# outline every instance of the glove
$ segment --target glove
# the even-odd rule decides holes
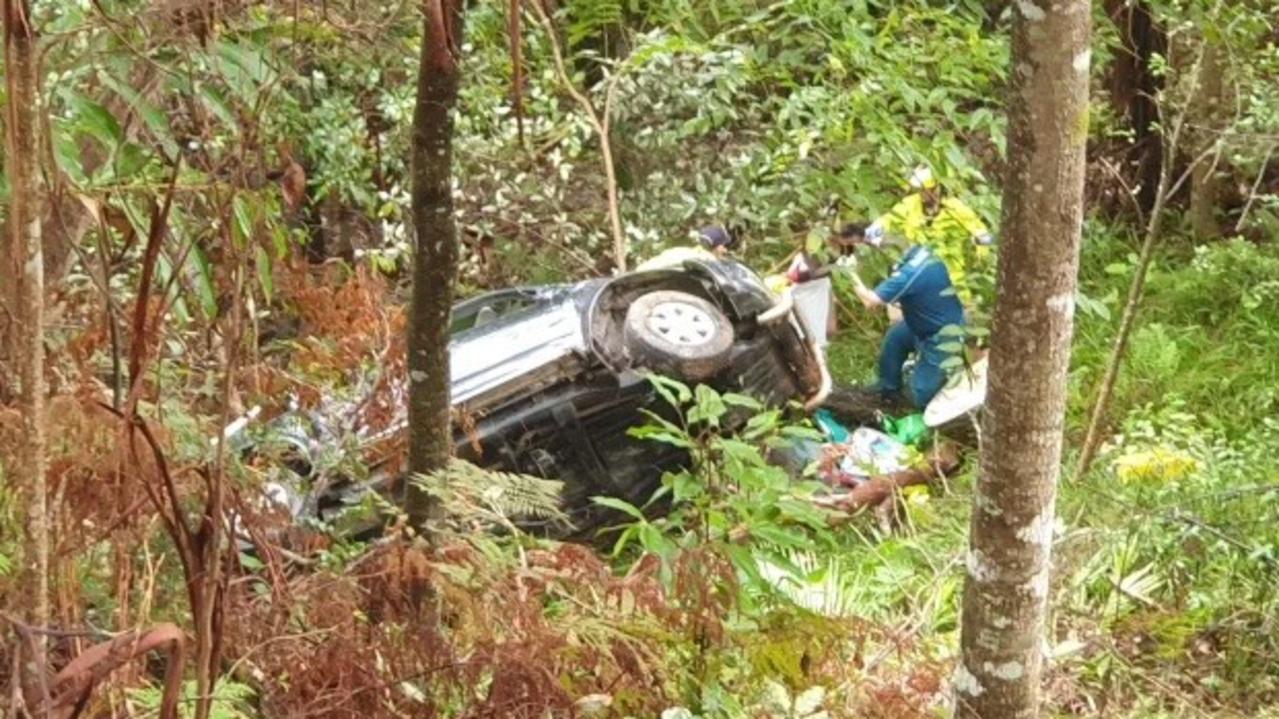
[[[885,233],[882,224],[877,220],[867,228],[864,235],[867,243],[876,247],[880,246],[883,242]]]

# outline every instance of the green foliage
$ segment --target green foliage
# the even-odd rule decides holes
[[[642,257],[683,239],[696,225],[726,221],[748,227],[748,253],[770,258],[793,250],[793,235],[823,221],[832,202],[844,215],[865,217],[887,210],[898,195],[905,172],[917,162],[931,162],[941,177],[991,221],[998,201],[983,179],[1002,142],[1002,115],[992,101],[1004,71],[1006,51],[1001,40],[981,31],[981,19],[968,11],[913,2],[875,18],[819,4],[716,3],[714,9],[645,7],[642,11],[651,24],[631,39],[631,53],[612,68],[620,77],[613,110],[614,140],[622,183],[622,208],[633,252]],[[558,98],[540,36],[526,37],[529,85],[524,92],[528,153],[518,148],[507,90],[509,83],[501,13],[494,7],[476,7],[468,14],[468,30],[477,41],[464,88],[458,140],[467,219],[482,235],[497,237],[500,253],[512,228],[546,242],[593,252],[605,246],[607,233],[599,206],[601,171],[591,131],[575,106]],[[946,62],[961,47],[969,63]],[[980,150],[975,156],[963,149],[965,143]],[[608,9],[612,3],[577,4]]]
[[[782,469],[766,462],[766,453],[798,437],[816,437],[811,429],[784,425],[781,410],[764,410],[757,401],[740,395],[722,394],[702,384],[693,389],[673,380],[655,377],[651,380],[665,400],[682,416],[677,423],[650,412],[648,424],[630,431],[635,438],[669,444],[688,450],[692,459],[689,469],[666,474],[654,501],[669,498],[673,509],[667,517],[650,522],[640,509],[614,498],[596,497],[596,503],[624,512],[635,520],[623,527],[613,547],[616,555],[634,544],[669,563],[679,551],[700,547],[724,552],[747,580],[760,581],[756,558],[814,544],[829,544],[826,514],[808,500],[821,485],[814,482],[793,482]],[[728,432],[729,421],[741,425],[741,433]]]
[[[20,528],[21,520],[15,500],[18,490],[10,483],[8,462],[0,462],[0,580],[7,577],[14,571],[13,560],[21,548],[15,539],[24,535]]]
[[[209,717],[213,719],[255,719],[260,715],[252,704],[256,693],[251,686],[228,679],[224,679],[218,683],[215,689]],[[158,714],[163,696],[163,688],[158,686],[149,686],[128,692],[130,699],[142,713]],[[195,716],[195,700],[197,689],[195,681],[183,682],[182,693],[178,706],[178,716],[187,719]]]
[[[1279,546],[1272,528],[1279,521],[1272,468],[1279,437],[1274,419],[1274,322],[1279,321],[1274,303],[1249,299],[1266,297],[1279,265],[1274,248],[1237,240],[1189,249],[1174,247],[1159,256],[1152,268],[1140,318],[1112,405],[1115,429],[1094,472],[1080,486],[1064,488],[1061,511],[1069,527],[1059,546],[1063,593],[1060,604],[1100,624],[1092,630],[1076,628],[1075,637],[1097,632],[1106,637],[1069,663],[1080,672],[1083,693],[1111,694],[1150,671],[1189,673],[1215,700],[1250,707],[1274,701],[1279,680],[1270,669],[1278,652],[1269,636],[1255,633],[1255,625],[1279,614],[1272,590]],[[1074,417],[1090,402],[1116,318],[1086,314],[1080,318],[1072,382]],[[1133,265],[1128,245],[1100,232],[1087,243],[1083,273],[1089,295],[1108,296],[1113,310]],[[1153,453],[1189,458],[1188,470],[1123,482],[1118,471],[1127,459]],[[1134,654],[1122,647],[1130,638],[1150,648]]]

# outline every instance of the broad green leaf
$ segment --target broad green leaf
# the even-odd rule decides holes
[[[761,588],[770,586],[760,573],[756,558],[749,548],[733,544],[725,545],[725,551],[739,572],[743,574],[753,583]]]
[[[192,248],[189,261],[194,268],[193,279],[194,289],[206,319],[211,319],[217,315],[216,297],[213,285],[212,268],[203,250],[198,245]]]
[[[687,417],[689,423],[705,422],[712,426],[719,426],[720,420],[727,411],[727,406],[718,392],[706,385],[697,385],[695,392],[696,401],[693,408],[689,410]]]
[[[226,130],[234,135],[239,134],[240,123],[228,104],[221,91],[207,83],[197,83],[198,94],[203,103],[221,122]]]
[[[230,91],[233,98],[237,100],[244,106],[251,108],[257,105],[259,89],[259,83],[254,79],[253,75],[236,61],[235,53],[227,50],[227,43],[220,43],[217,57],[210,59],[217,75],[225,84]]]
[[[790,498],[782,498],[777,504],[782,516],[790,520],[801,523],[814,528],[824,528],[827,523],[827,513],[811,503]]]
[[[102,105],[75,94],[75,100],[71,103],[75,111],[75,124],[78,129],[90,135],[109,150],[114,150],[124,138],[123,130],[116,118]]]
[[[618,498],[605,496],[595,496],[591,498],[593,503],[622,512],[643,523],[648,523],[642,512],[632,504]]]
[[[701,496],[704,492],[704,485],[701,480],[686,471],[674,476],[671,486],[673,495],[675,501],[688,501]]]
[[[658,393],[669,405],[676,409],[680,409],[692,399],[692,393],[688,386],[675,380],[656,374],[649,374],[648,378]]]
[[[665,426],[646,425],[629,429],[626,433],[633,438],[660,442],[683,448],[692,448],[692,441],[680,430],[664,420],[659,420]]]
[[[115,92],[130,105],[142,120],[155,139],[160,145],[168,159],[172,160],[178,156],[180,151],[171,129],[168,117],[133,88],[106,72],[100,72],[99,77],[104,84]]]
[[[233,213],[235,221],[236,237],[238,243],[242,245],[253,237],[253,223],[250,215],[250,211],[242,196],[238,195],[232,200]]]
[[[809,540],[800,533],[773,524],[764,524],[757,526],[751,526],[750,531],[752,536],[757,537],[773,545],[781,547],[800,547],[809,545]]]
[[[110,176],[117,181],[127,181],[139,179],[152,156],[135,142],[125,142],[117,146],[110,165]]]
[[[715,445],[723,455],[725,460],[731,464],[736,463],[740,468],[749,467],[760,467],[766,465],[759,451],[755,446],[739,440],[721,438],[716,441]]]
[[[51,125],[54,129],[53,136],[54,154],[58,167],[65,171],[74,182],[79,185],[87,184],[89,179],[83,168],[81,151],[76,141],[73,127],[56,122]]]
[[[799,439],[807,439],[817,441],[823,441],[825,437],[822,432],[814,428],[794,425],[789,425],[782,428],[781,433],[784,437]]]
[[[754,440],[771,433],[777,429],[781,421],[781,411],[774,409],[754,415],[748,421],[742,433],[743,437],[748,440]]]
[[[653,494],[644,504],[643,509],[648,509],[656,505],[659,501],[672,492],[671,486],[673,481],[671,482],[666,481],[668,475],[663,477],[663,483],[655,490]]]
[[[674,547],[670,541],[652,524],[645,523],[637,525],[637,531],[640,544],[645,550],[664,558],[669,556]]]
[[[259,85],[264,84],[274,78],[275,72],[257,50],[242,43],[224,41],[218,43],[217,51],[221,59],[231,62],[237,67],[244,71],[247,76]]]
[[[721,395],[725,403],[732,406],[755,410],[763,410],[763,404],[756,399],[747,395],[732,392]]]
[[[272,237],[275,253],[275,260],[280,261],[285,260],[288,255],[289,247],[288,242],[289,238],[286,230],[278,225],[272,228]]]
[[[632,524],[624,528],[616,540],[612,549],[612,557],[618,557],[635,538],[638,531],[638,524]]]
[[[1082,293],[1077,293],[1076,298],[1076,304],[1083,313],[1106,321],[1110,320],[1111,316],[1109,308],[1105,302],[1099,301],[1087,296]]]
[[[272,302],[273,292],[273,282],[271,261],[266,251],[260,245],[256,249],[256,267],[259,282],[262,288],[265,301],[268,305]]]

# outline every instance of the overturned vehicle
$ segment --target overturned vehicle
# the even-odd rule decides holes
[[[483,468],[562,481],[561,503],[572,527],[528,527],[552,535],[588,537],[612,516],[590,498],[603,494],[641,505],[658,489],[663,473],[686,464],[688,458],[678,447],[635,439],[627,431],[645,422],[644,411],[667,412],[648,377],[655,372],[689,384],[704,383],[723,391],[743,392],[775,407],[795,400],[811,410],[822,402],[832,388],[823,355],[787,296],[773,295],[753,271],[732,260],[698,259],[673,268],[642,271],[568,285],[510,288],[471,298],[454,306],[451,327],[451,397],[456,416],[455,455]],[[371,490],[395,500],[403,492],[404,478],[376,470],[365,480],[306,482],[310,467],[295,467],[307,488],[273,486],[270,491],[299,517],[330,518]],[[295,440],[299,448],[318,441],[301,430]]]

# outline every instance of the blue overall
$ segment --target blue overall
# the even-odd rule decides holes
[[[965,322],[963,307],[956,294],[945,264],[923,245],[917,245],[910,248],[893,269],[892,274],[875,288],[874,292],[885,304],[900,304],[904,321],[891,325],[883,340],[878,361],[879,391],[885,394],[899,394],[903,388],[903,365],[912,351],[918,356],[910,384],[909,398],[917,408],[924,408],[946,383],[946,373],[941,364],[952,354],[941,348],[944,344],[961,341],[960,336],[939,334],[942,328],[949,326],[963,327]]]

